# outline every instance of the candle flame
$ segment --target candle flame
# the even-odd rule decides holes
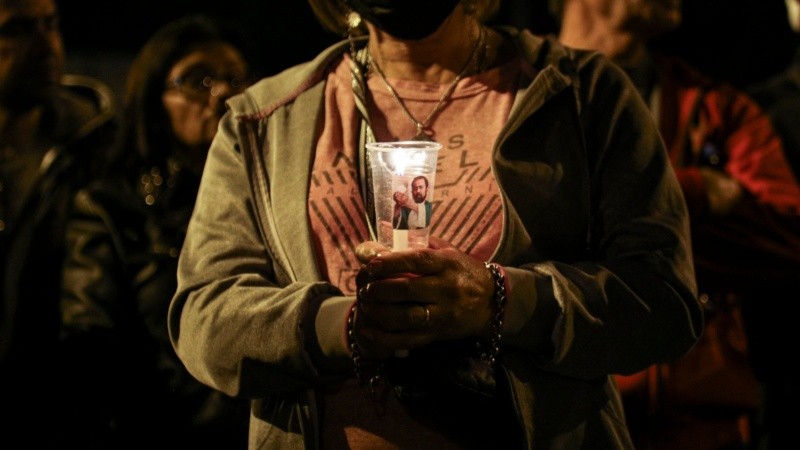
[[[426,156],[425,152],[419,151],[410,152],[399,149],[391,152],[390,158],[393,165],[395,175],[402,176],[404,175],[408,167],[417,167],[425,165]]]

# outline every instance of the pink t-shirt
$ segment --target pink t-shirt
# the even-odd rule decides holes
[[[516,59],[506,65],[460,81],[450,99],[433,119],[429,127],[433,132],[432,138],[443,145],[439,155],[431,218],[431,235],[445,239],[461,250],[480,260],[489,260],[499,244],[503,217],[499,191],[491,169],[492,146],[506,121],[514,99],[521,63]],[[358,243],[369,240],[364,204],[359,193],[356,168],[358,135],[361,119],[354,103],[349,66],[348,54],[328,76],[325,94],[325,117],[314,160],[309,196],[310,223],[316,240],[318,260],[323,274],[346,294],[355,294],[355,276],[360,266],[353,250]],[[451,448],[447,439],[407,415],[392,394],[387,396],[385,416],[380,421],[370,415],[375,413],[363,403],[364,392],[351,380],[326,392],[323,429],[326,442],[347,443],[349,448]],[[415,126],[405,114],[377,75],[371,75],[367,82],[374,103],[370,101],[370,116],[377,141],[409,140],[416,132]],[[388,79],[415,118],[422,120],[433,110],[447,86],[393,79]]]

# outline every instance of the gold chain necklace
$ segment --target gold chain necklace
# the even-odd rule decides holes
[[[470,58],[466,61],[462,69],[447,88],[433,109],[422,122],[418,120],[412,115],[395,89],[388,81],[383,71],[368,49],[367,58],[368,64],[372,67],[374,67],[380,78],[398,105],[415,126],[417,133],[411,140],[432,140],[426,132],[430,123],[434,117],[444,106],[449,99],[459,81],[464,78],[483,45],[485,40],[485,30],[483,26],[480,26],[479,36],[472,51]],[[485,53],[481,57],[485,57]]]

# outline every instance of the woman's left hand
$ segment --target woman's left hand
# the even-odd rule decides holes
[[[494,291],[493,278],[482,262],[470,257],[442,239],[431,237],[429,248],[393,251],[375,242],[365,242],[356,247],[356,253],[363,265],[356,278],[360,311],[369,318],[360,332],[386,347],[398,350],[414,349],[434,341],[455,339],[473,336],[486,337],[489,332],[489,324],[492,313],[491,301]]]

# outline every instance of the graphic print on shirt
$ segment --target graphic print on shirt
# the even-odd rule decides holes
[[[441,141],[443,147],[440,152],[437,174],[436,192],[433,203],[431,234],[445,239],[464,252],[484,260],[488,259],[495,250],[502,223],[502,208],[497,186],[491,171],[489,152],[473,149],[463,134],[454,134]],[[449,167],[447,171],[440,170],[443,167]]]
[[[331,282],[339,287],[346,293],[355,293],[355,276],[360,265],[354,255],[354,248],[362,242],[370,239],[364,223],[364,206],[358,191],[354,161],[340,151],[335,153],[330,164],[312,174],[309,205],[309,212],[317,217],[311,219],[325,228],[323,233],[316,234],[317,244],[329,249],[335,249],[334,253],[326,255],[327,265],[324,260],[320,262],[322,273],[328,273]],[[322,240],[330,240],[327,245],[321,244]]]

